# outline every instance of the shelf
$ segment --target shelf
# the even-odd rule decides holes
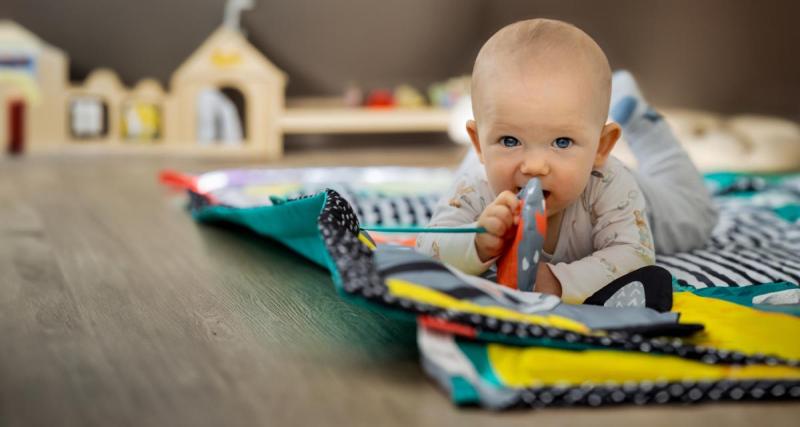
[[[359,108],[337,107],[298,107],[288,107],[279,123],[283,133],[290,134],[313,133],[376,133],[429,132],[444,132],[448,129],[450,118],[450,111],[446,109],[429,107],[421,108]]]

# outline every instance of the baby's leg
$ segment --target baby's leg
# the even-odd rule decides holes
[[[648,217],[653,233],[657,253],[668,254],[704,247],[717,220],[717,212],[704,185],[700,174],[662,117],[646,103],[630,73],[624,70],[613,73],[610,118],[621,125],[624,136],[638,162],[639,167],[635,174],[645,196],[648,207]]]

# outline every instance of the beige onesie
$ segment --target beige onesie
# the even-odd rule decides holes
[[[591,176],[585,189],[577,201],[565,209],[556,248],[552,254],[543,253],[544,258],[562,285],[562,299],[569,303],[580,303],[613,280],[625,274],[656,262],[652,235],[645,211],[645,199],[632,173],[617,159],[609,157],[608,161]],[[496,198],[489,186],[483,167],[476,160],[462,165],[450,190],[437,205],[429,227],[475,226],[482,211]],[[475,233],[453,234],[422,233],[417,238],[417,249],[470,274],[480,274],[489,269],[496,259],[481,263],[474,245]]]

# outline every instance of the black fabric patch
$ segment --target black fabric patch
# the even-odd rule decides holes
[[[606,332],[621,332],[640,335],[644,337],[654,337],[666,335],[677,337],[687,337],[703,330],[705,325],[693,323],[669,323],[671,324],[655,325],[633,326],[615,329],[606,329]]]
[[[645,306],[660,312],[667,312],[671,310],[673,301],[672,278],[671,274],[665,269],[658,266],[652,265],[643,267],[618,278],[586,299],[583,304],[597,305],[601,306],[618,291],[625,286],[633,282],[642,282],[645,293]]]
[[[406,263],[380,270],[379,273],[384,278],[393,275],[400,274],[405,272],[424,271],[449,271],[445,266],[438,262],[432,260],[430,261],[425,261]]]

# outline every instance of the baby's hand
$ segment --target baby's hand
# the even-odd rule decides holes
[[[475,245],[479,258],[483,262],[500,255],[505,247],[507,242],[514,238],[514,227],[519,221],[519,213],[522,202],[510,191],[503,191],[483,212],[478,219],[477,225],[486,229],[486,232],[477,234],[475,240]]]
[[[535,291],[538,292],[550,294],[560,297],[562,294],[562,287],[560,282],[547,265],[546,263],[540,262],[538,267],[535,287]]]

